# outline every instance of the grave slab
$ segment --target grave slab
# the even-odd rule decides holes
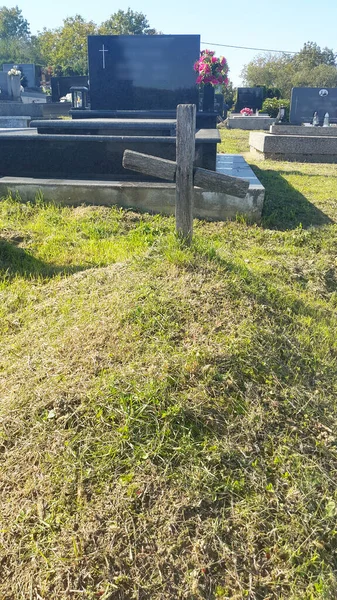
[[[275,122],[275,118],[272,118],[267,115],[261,115],[245,116],[238,114],[232,114],[228,118],[227,123],[228,129],[258,130],[268,130],[271,125]]]
[[[176,119],[133,119],[129,118],[121,119],[81,119],[68,121],[66,120],[57,120],[31,121],[31,127],[36,128],[39,134],[90,135],[126,135],[139,136],[143,135],[160,136],[174,136],[176,131]]]
[[[249,138],[250,150],[262,159],[266,159],[290,161],[307,162],[337,163],[337,137],[297,135],[283,135],[260,132],[252,132]]]
[[[23,202],[33,201],[37,193],[43,194],[45,201],[61,205],[77,206],[85,204],[90,205],[118,206],[137,210],[143,212],[158,213],[168,215],[175,215],[175,184],[158,182],[154,183],[134,181],[106,181],[66,180],[50,178],[40,179],[13,177],[1,177],[0,182],[0,196],[5,197],[9,191],[19,194]],[[221,155],[217,155],[217,172],[231,174],[250,180],[249,189],[244,199],[239,199],[229,195],[213,192],[208,192],[199,188],[194,188],[194,217],[212,221],[222,221],[235,218],[239,215],[243,215],[249,222],[260,222],[263,206],[265,190],[241,155]]]
[[[308,126],[298,125],[300,126],[286,124],[280,125],[275,124],[270,126],[270,133],[280,135],[291,135],[304,136],[333,137],[337,137],[337,126],[324,127]]]
[[[24,115],[26,116],[0,116],[0,127],[1,129],[6,128],[4,129],[17,128],[26,128],[28,127],[31,120],[30,116]]]
[[[125,135],[121,129],[120,135],[113,135],[39,134],[36,128],[28,128],[25,133],[19,130],[12,131],[8,130],[0,133],[0,175],[15,175],[19,172],[22,176],[76,178],[85,179],[97,178],[116,179],[129,177],[134,181],[135,173],[125,171],[122,166],[122,159],[124,151],[128,149],[172,160],[176,158],[176,137],[172,135]],[[219,130],[205,130],[196,131],[196,166],[211,170],[215,170],[216,148],[220,140]]]

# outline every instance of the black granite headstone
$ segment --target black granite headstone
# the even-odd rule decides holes
[[[88,47],[89,74],[91,110],[164,110],[175,109],[178,103],[192,103],[198,105],[198,90],[196,84],[196,75],[193,69],[194,62],[200,57],[200,35],[130,35],[128,36],[88,36]]]
[[[51,77],[52,102],[59,102],[60,98],[70,92],[70,88],[73,86],[88,86],[88,76],[62,76],[58,77]]]
[[[244,108],[250,108],[254,111],[261,110],[264,99],[264,87],[239,87],[237,90],[237,99],[235,107],[236,112],[240,112]]]
[[[330,123],[337,123],[337,88],[305,88],[293,88],[291,96],[290,119],[290,123],[296,125],[300,125],[303,123],[312,123],[314,112],[318,113],[319,124],[323,125],[324,116],[328,112]]]

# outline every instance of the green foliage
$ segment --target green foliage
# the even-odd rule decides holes
[[[270,88],[265,88],[265,98],[280,98],[281,96],[281,92],[278,88],[272,87]]]
[[[337,87],[337,77],[336,56],[332,49],[326,48],[321,49],[316,43],[307,42],[299,53],[292,55],[285,54],[277,55],[270,54],[259,55],[244,67],[242,75],[247,85],[256,85],[257,82],[268,87],[276,87],[281,91],[284,98],[290,98],[291,88],[305,86],[314,87]]]
[[[125,11],[119,10],[110,16],[110,18],[99,26],[92,21],[87,21],[80,15],[66,18],[61,27],[54,29],[45,28],[35,36],[30,36],[29,22],[21,15],[21,10],[17,7],[9,9],[5,7],[0,8],[0,62],[13,63],[32,62],[52,69],[54,75],[86,75],[88,71],[87,56],[87,35],[104,34],[120,34],[129,35],[142,34],[153,35],[159,32],[151,28],[145,15],[140,12],[135,12],[129,8]]]
[[[88,73],[87,58],[87,36],[97,34],[97,27],[93,21],[86,22],[79,14],[75,16],[65,19],[62,27],[54,30],[44,29],[37,37],[36,43],[42,64],[54,67],[58,66],[58,74],[63,75],[84,75]]]
[[[235,89],[233,86],[233,81],[229,80],[227,85],[223,87],[224,102],[228,105],[228,106],[230,110],[235,102],[236,87]]]
[[[54,75],[86,75],[88,71],[87,58],[87,35],[108,34],[155,34],[155,30],[150,28],[144,13],[133,12],[130,8],[125,12],[120,10],[115,13],[106,21],[99,26],[92,21],[87,21],[79,15],[65,19],[62,27],[53,30],[45,29],[37,35],[34,41],[38,62],[52,68]]]
[[[13,8],[8,8],[4,6],[0,8],[0,40],[17,39],[27,39],[30,34],[30,30],[28,21],[22,16],[22,12],[17,6]]]
[[[39,201],[25,204],[18,199],[3,198],[0,207],[0,346],[0,503],[1,545],[0,598],[15,600],[26,598],[108,600],[144,598],[162,599],[225,600],[331,600],[336,598],[336,444],[337,234],[335,193],[337,166],[264,162],[252,166],[267,189],[262,226],[250,226],[241,218],[233,222],[194,222],[195,237],[190,249],[180,245],[174,235],[174,219],[97,206],[61,207]],[[224,146],[229,139],[248,150],[248,131],[221,130]]]
[[[119,10],[110,16],[107,20],[103,22],[99,28],[99,33],[103,35],[136,35],[142,34],[153,35],[157,33],[155,29],[150,28],[149,22],[144,14],[140,12],[135,12],[128,7],[127,11]]]
[[[21,11],[17,6],[14,8],[0,7],[0,63],[6,63],[33,62],[31,53],[32,47],[32,43],[30,35],[30,30],[28,22],[22,15]]]
[[[290,101],[286,99],[280,99],[276,98],[266,98],[262,105],[262,112],[266,112],[272,117],[276,117],[278,113],[281,106],[286,109],[286,113],[285,120],[289,121]]]
[[[333,50],[326,47],[322,49],[314,42],[306,42],[300,52],[294,55],[293,60],[294,67],[299,69],[308,68],[312,68],[316,67],[320,65],[324,65],[336,67],[336,55]]]

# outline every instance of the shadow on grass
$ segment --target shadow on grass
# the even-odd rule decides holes
[[[282,230],[294,229],[300,225],[304,228],[315,226],[320,226],[333,223],[332,219],[320,210],[314,205],[300,192],[285,180],[279,172],[271,170],[263,170],[255,165],[250,166],[266,190],[264,205],[262,216],[262,226]]]
[[[16,246],[15,242],[11,243],[0,237],[0,279],[4,277],[8,278],[12,278],[17,275],[28,278],[38,278],[49,279],[54,277],[59,274],[70,274],[84,269],[86,267],[74,266],[56,266],[52,264],[45,263],[23,249]]]

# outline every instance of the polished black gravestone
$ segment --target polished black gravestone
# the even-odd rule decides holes
[[[255,111],[257,110],[261,110],[264,99],[264,87],[239,87],[237,90],[237,99],[235,107],[235,111],[238,112],[244,108],[250,108]]]
[[[52,102],[59,102],[60,98],[71,92],[70,91],[70,88],[74,86],[88,86],[88,76],[62,76],[58,77],[51,77]]]
[[[196,77],[193,66],[200,54],[200,35],[161,35],[101,36],[88,36],[88,52],[91,110],[98,111],[175,110],[178,104],[189,103],[198,105],[198,90],[196,86]]]
[[[317,112],[320,125],[323,125],[324,116],[328,112],[330,123],[337,123],[337,88],[305,88],[293,88],[291,96],[290,119],[290,123],[296,125],[300,125],[303,123],[312,123],[314,113]]]

